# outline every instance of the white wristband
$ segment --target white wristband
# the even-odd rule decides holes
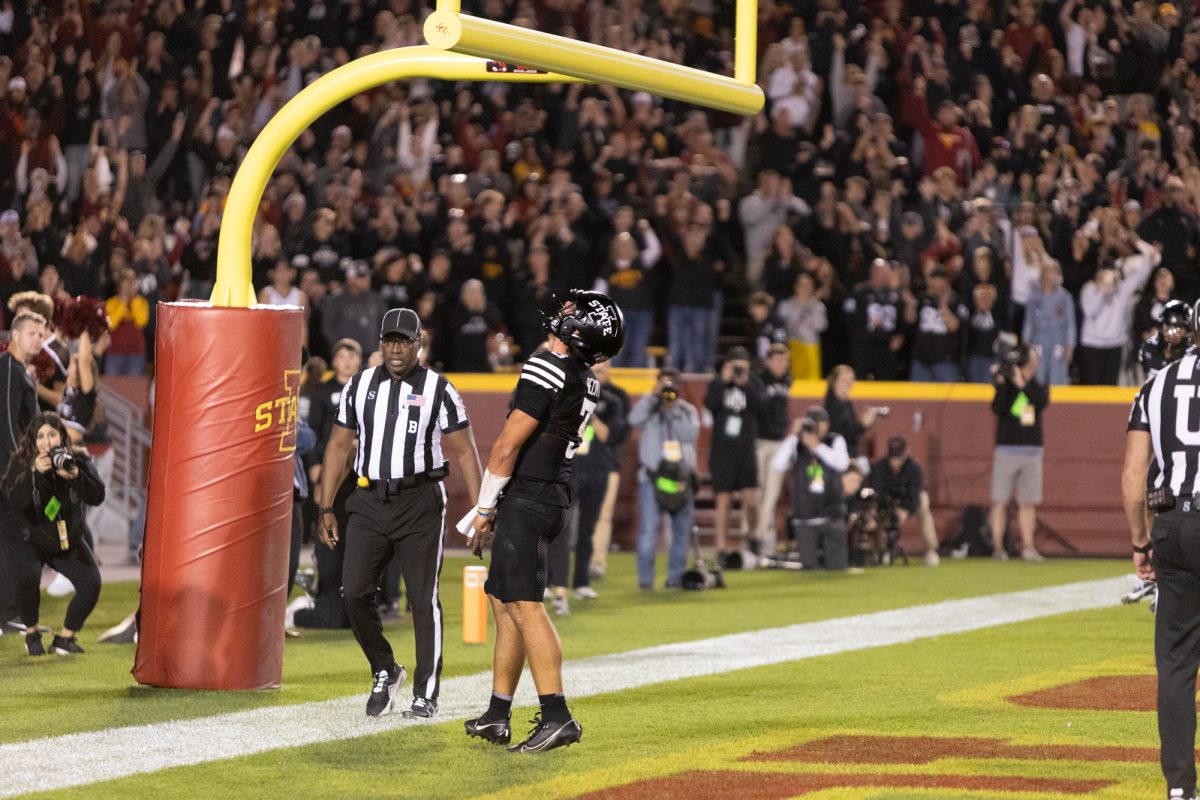
[[[483,476],[477,505],[477,509],[494,509],[498,502],[500,494],[510,479],[510,476],[496,476],[485,468]]]

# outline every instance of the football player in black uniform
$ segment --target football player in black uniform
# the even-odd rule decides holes
[[[542,708],[526,741],[509,748],[510,752],[541,752],[580,741],[583,729],[570,715],[563,692],[561,643],[543,605],[548,544],[559,534],[571,503],[572,460],[600,396],[600,385],[589,367],[618,355],[625,337],[624,322],[619,308],[603,293],[573,290],[563,305],[555,301],[543,315],[543,327],[549,337],[549,350],[531,356],[524,364],[504,427],[492,449],[476,506],[459,524],[459,531],[474,538],[474,550],[479,555],[494,534],[493,554],[485,589],[491,603],[497,631],[493,660],[493,692],[488,711],[465,724],[468,735],[507,745],[511,737],[511,704],[524,664],[528,660]]]
[[[1147,382],[1153,379],[1157,373],[1192,350],[1193,331],[1195,323],[1192,308],[1180,300],[1170,300],[1163,306],[1158,328],[1148,339],[1144,340],[1138,350],[1137,359],[1145,372]],[[1157,606],[1157,587],[1154,581],[1140,579],[1135,574],[1135,582],[1132,590],[1122,598],[1122,603],[1131,604],[1150,598],[1150,610],[1155,613]],[[1157,488],[1161,474],[1156,460],[1152,460],[1147,474],[1147,492]],[[1153,527],[1154,511],[1148,511],[1148,529]]]
[[[1170,300],[1163,307],[1158,329],[1140,345],[1137,355],[1138,362],[1145,371],[1147,381],[1153,378],[1159,371],[1184,355],[1190,346],[1193,328],[1192,309],[1182,300]]]

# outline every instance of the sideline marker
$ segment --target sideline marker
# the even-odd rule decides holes
[[[483,566],[465,566],[463,574],[463,641],[468,644],[487,643],[488,606],[484,590],[484,585],[487,575],[487,568]]]

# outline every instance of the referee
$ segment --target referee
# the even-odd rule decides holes
[[[374,675],[366,712],[369,717],[389,713],[406,675],[383,634],[381,617],[375,597],[382,570],[396,553],[408,592],[415,634],[416,664],[413,705],[403,716],[428,720],[436,716],[442,660],[443,623],[438,584],[441,567],[446,494],[441,482],[449,470],[442,451],[443,440],[454,451],[470,497],[477,497],[481,481],[481,465],[465,408],[459,394],[444,377],[418,364],[422,326],[416,312],[402,307],[385,312],[380,333],[383,364],[357,373],[342,392],[336,423],[325,451],[319,496],[321,541],[332,549],[340,536],[333,509],[334,499],[349,470],[348,460],[357,438],[357,454],[353,462],[358,484],[346,505],[348,517],[342,587],[347,616]]]
[[[1155,625],[1155,652],[1158,681],[1158,718],[1162,770],[1167,782],[1169,798],[1194,798],[1196,793],[1195,741],[1196,723],[1196,678],[1200,660],[1200,411],[1200,358],[1193,352],[1164,368],[1142,387],[1134,403],[1129,420],[1122,480],[1124,508],[1133,543],[1133,562],[1137,575],[1148,582],[1157,579],[1158,603]],[[1153,458],[1158,474],[1148,492],[1146,475]],[[1157,512],[1148,531],[1147,511]]]

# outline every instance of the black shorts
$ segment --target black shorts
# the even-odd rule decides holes
[[[713,491],[720,493],[732,492],[746,489],[757,488],[758,482],[756,454],[754,445],[752,441],[748,447],[738,445],[711,452],[710,457],[710,467]]]
[[[496,513],[495,538],[492,544],[492,559],[484,592],[504,602],[529,601],[542,603],[547,579],[547,552],[549,545],[560,534],[569,509],[521,497],[507,496],[500,502]]]

